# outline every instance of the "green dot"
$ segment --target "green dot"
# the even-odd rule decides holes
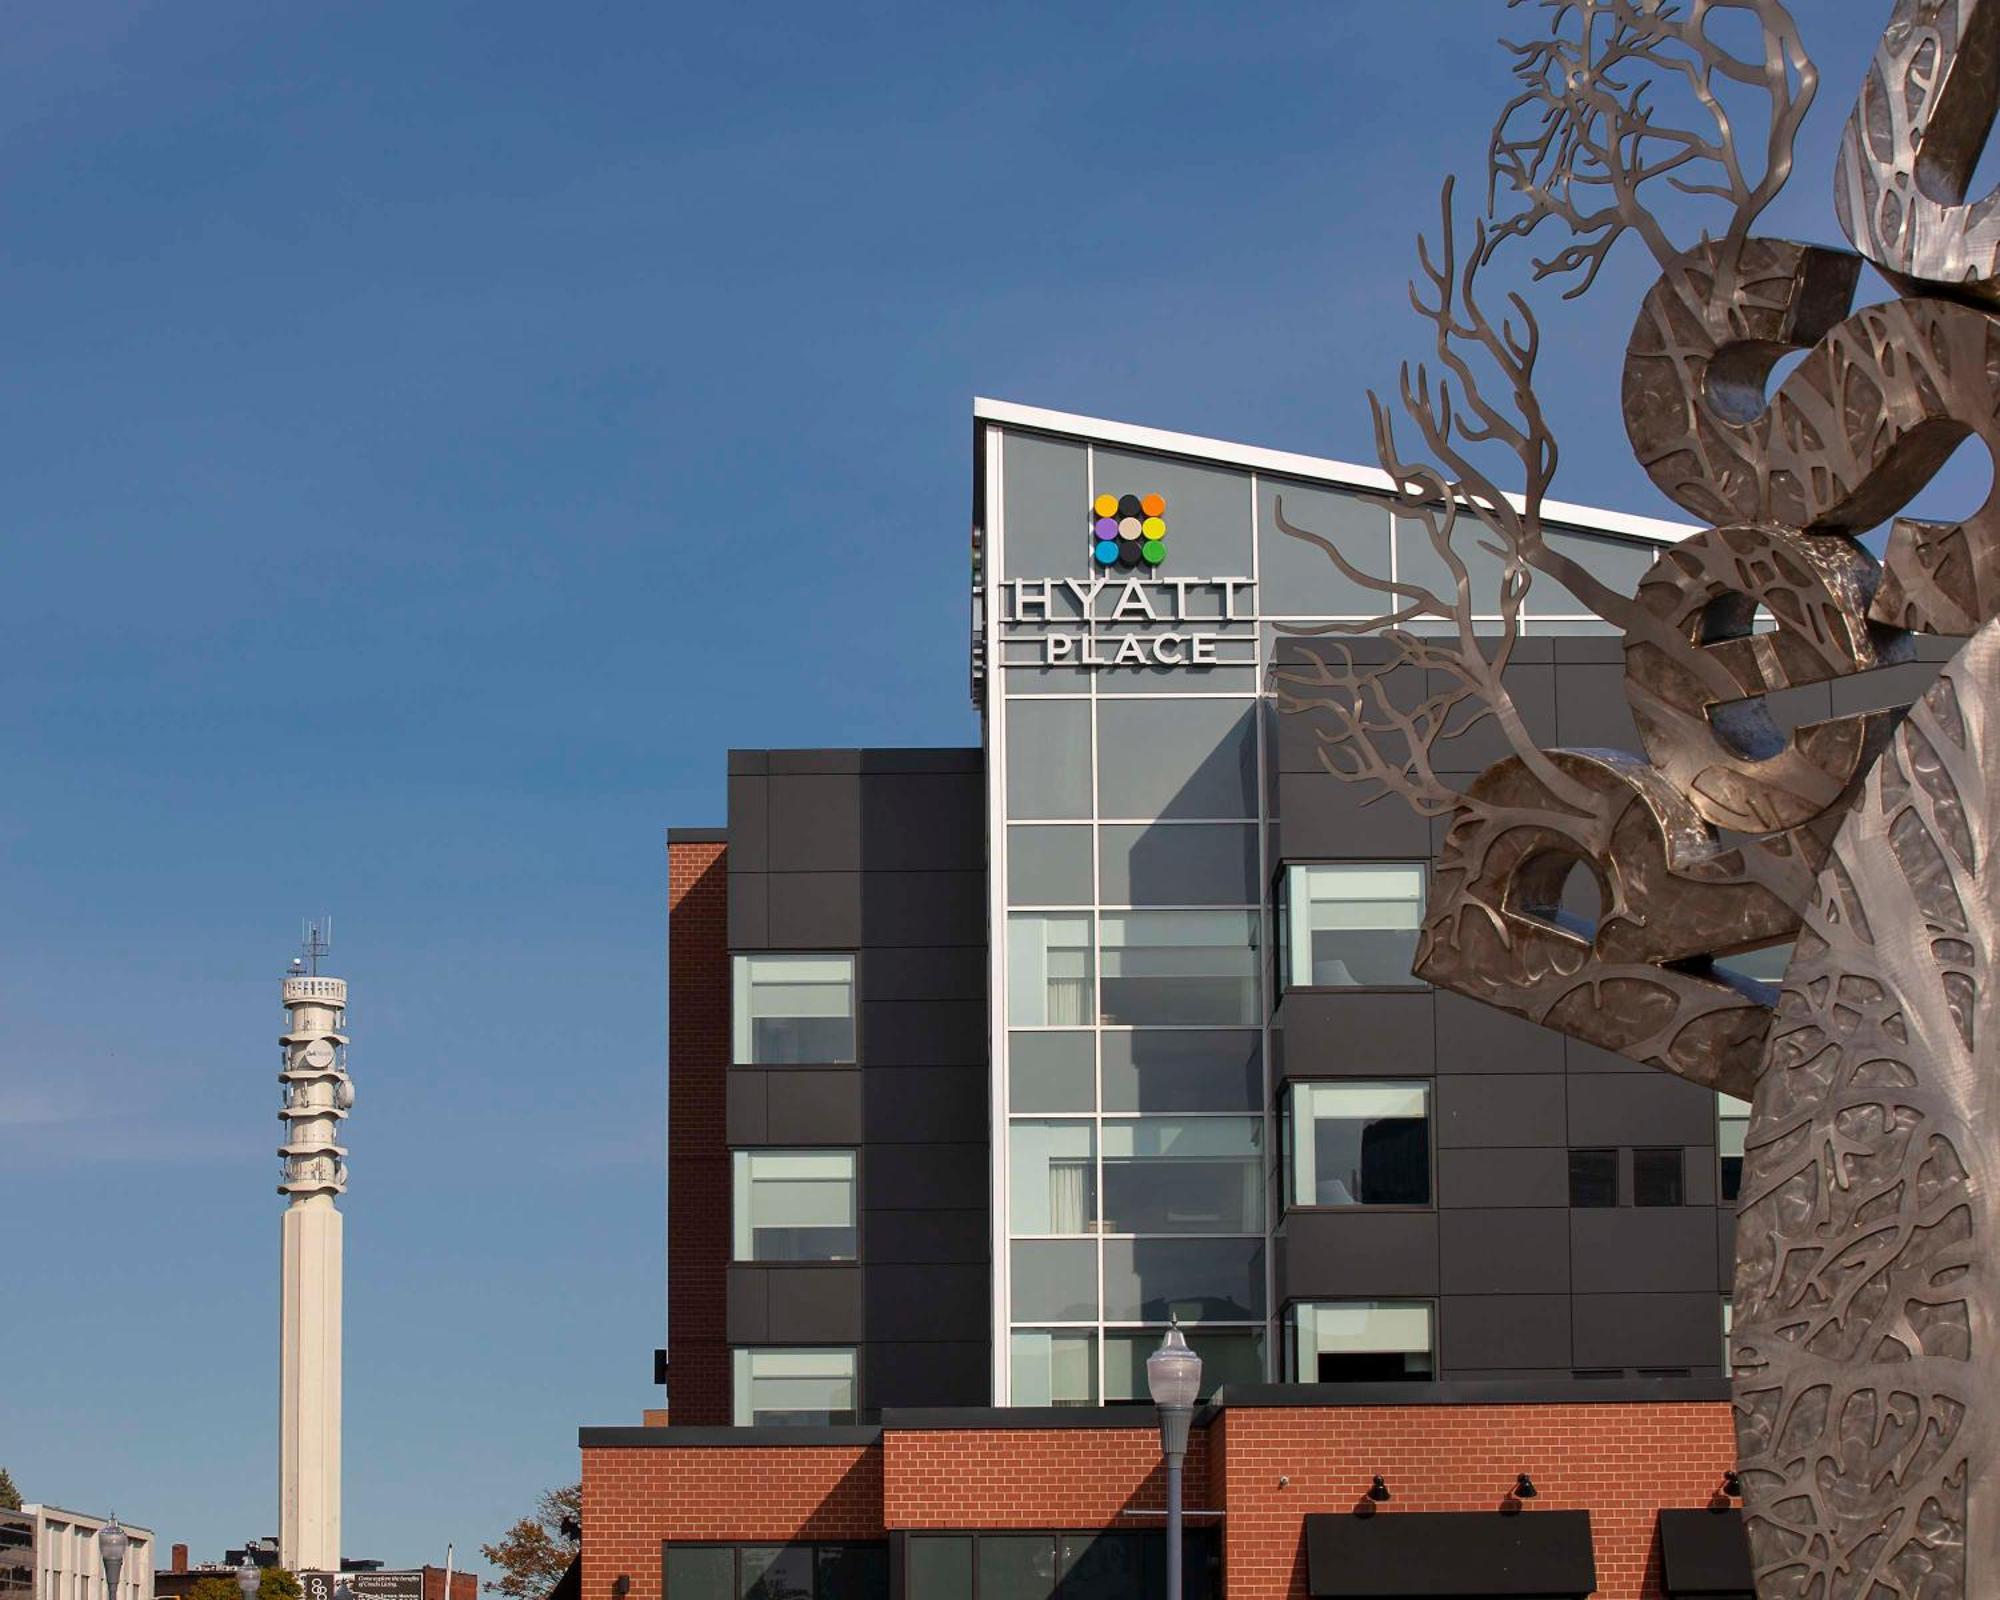
[[[1142,547],[1142,558],[1149,565],[1157,566],[1165,560],[1166,548],[1162,540],[1147,540]]]

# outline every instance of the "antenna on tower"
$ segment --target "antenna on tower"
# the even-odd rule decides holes
[[[292,964],[295,973],[303,965],[309,975],[317,976],[318,961],[331,951],[333,925],[330,915],[320,919],[303,921],[299,956]]]

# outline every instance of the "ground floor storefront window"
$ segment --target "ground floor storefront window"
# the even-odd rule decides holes
[[[669,1544],[662,1555],[665,1600],[889,1600],[889,1565],[886,1545],[858,1543],[784,1544]]]
[[[1163,1529],[979,1532],[910,1534],[906,1543],[904,1600],[1151,1600],[1165,1590],[1166,1539]],[[1185,1600],[1213,1600],[1219,1590],[1220,1538],[1216,1528],[1188,1529],[1183,1543]]]

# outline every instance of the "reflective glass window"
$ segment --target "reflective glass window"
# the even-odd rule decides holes
[[[1097,1404],[1096,1334],[1085,1329],[1016,1329],[1010,1334],[1010,1403],[1017,1406],[1084,1406]]]
[[[1298,1207],[1429,1204],[1431,1198],[1430,1167],[1429,1085],[1415,1082],[1296,1083],[1291,1089],[1288,1111],[1289,1204]]]
[[[739,1549],[738,1600],[813,1600],[814,1566],[813,1548],[808,1545],[745,1545]]]
[[[1203,1361],[1199,1394],[1205,1399],[1224,1386],[1264,1382],[1263,1334],[1260,1330],[1186,1327],[1182,1334]],[[1106,1333],[1106,1402],[1145,1402],[1149,1397],[1145,1368],[1146,1358],[1158,1347],[1166,1329],[1162,1327],[1142,1330],[1115,1329]]]
[[[853,1151],[738,1151],[734,1153],[734,1249],[738,1261],[853,1261],[856,1253],[856,1158]]]
[[[1091,903],[1094,866],[1091,833],[1089,826],[1037,826],[1017,826],[1007,830],[1007,873],[1009,902],[1018,905],[1062,905]]]
[[[888,1552],[884,1546],[865,1544],[822,1544],[814,1547],[817,1586],[815,1600],[887,1600],[889,1589]]]
[[[1074,1322],[1098,1319],[1097,1246],[1096,1241],[1029,1240],[1012,1243],[1010,1250],[1010,1294],[1013,1316],[1024,1321]]]
[[[733,961],[733,1012],[734,1060],[739,1064],[843,1064],[855,1061],[854,958],[848,955],[761,954],[736,956]]]
[[[1288,868],[1281,893],[1281,966],[1290,987],[1409,986],[1420,982],[1411,973],[1423,914],[1426,872],[1422,863],[1378,863],[1299,864]]]
[[[1099,739],[1097,774],[1100,818],[1147,821],[1154,818],[1255,819],[1256,813],[1254,702],[1223,699],[1160,698],[1098,701],[1097,708]]]
[[[1613,1207],[1618,1204],[1618,1159],[1616,1149],[1571,1149],[1568,1154],[1569,1180],[1569,1204],[1574,1208],[1592,1208]]]
[[[738,1348],[731,1353],[734,1397],[733,1419],[736,1426],[822,1425],[852,1422],[856,1406],[856,1354],[852,1348]]]
[[[1105,1313],[1108,1320],[1152,1323],[1262,1320],[1265,1303],[1263,1240],[1248,1238],[1119,1238],[1102,1241]]]
[[[1021,1031],[1008,1036],[1009,1099],[1013,1110],[1029,1112],[1088,1112],[1094,1109],[1093,1081],[1095,1073],[1093,1035],[1086,1031],[1064,1032]]]
[[[1150,1117],[1103,1122],[1104,1229],[1113,1233],[1254,1233],[1263,1230],[1262,1121],[1251,1117]]]
[[[1176,1029],[1107,1030],[1101,1040],[1102,1098],[1106,1111],[1140,1112],[1257,1110],[1263,1100],[1260,1033],[1250,1028],[1210,1030]]]
[[[1717,1141],[1721,1198],[1729,1203],[1739,1199],[1744,1161],[1750,1102],[1731,1095],[1717,1093],[1718,1123]]]
[[[1093,1124],[1083,1120],[1041,1121],[1014,1119],[1008,1128],[1010,1231],[1016,1235],[1081,1234],[1095,1231],[1096,1207]]]
[[[1684,1203],[1684,1151],[1678,1147],[1637,1148],[1633,1152],[1633,1203],[1637,1206],[1678,1206]]]
[[[1161,911],[1104,912],[1101,917],[1102,966],[1101,997],[1104,1021],[1109,1024],[1206,1026],[1256,1023],[1260,1018],[1255,913],[1240,911]]]
[[[976,1578],[979,1600],[1050,1600],[1055,1586],[1056,1564],[1054,1536],[1045,1534],[988,1534],[982,1534],[976,1544]]]
[[[665,1555],[666,1600],[736,1600],[735,1549],[729,1546],[668,1547]]]
[[[925,1535],[912,1535],[908,1540],[905,1571],[908,1600],[973,1600],[972,1561],[973,1538],[968,1535]]]
[[[1289,1309],[1286,1320],[1290,1372],[1293,1382],[1359,1382],[1428,1379],[1434,1375],[1432,1309],[1423,1301],[1356,1301],[1298,1303]]]
[[[1011,820],[1085,818],[1090,815],[1090,707],[1086,703],[1019,699],[1007,702],[1005,727],[1007,815]]]
[[[1008,1023],[1013,1026],[1088,1026],[1094,1019],[1090,917],[1083,913],[1016,913],[1008,917]]]
[[[1100,902],[1106,905],[1245,905],[1259,903],[1257,832],[1252,824],[1106,824],[1099,829]]]

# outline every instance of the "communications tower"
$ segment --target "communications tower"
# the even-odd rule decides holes
[[[278,1113],[284,1128],[280,1193],[286,1197],[282,1234],[279,1564],[293,1572],[340,1572],[343,1218],[335,1203],[346,1186],[345,1150],[337,1137],[355,1097],[346,1069],[346,982],[318,973],[319,961],[330,949],[331,921],[308,924],[301,950],[283,979],[282,1104]]]

